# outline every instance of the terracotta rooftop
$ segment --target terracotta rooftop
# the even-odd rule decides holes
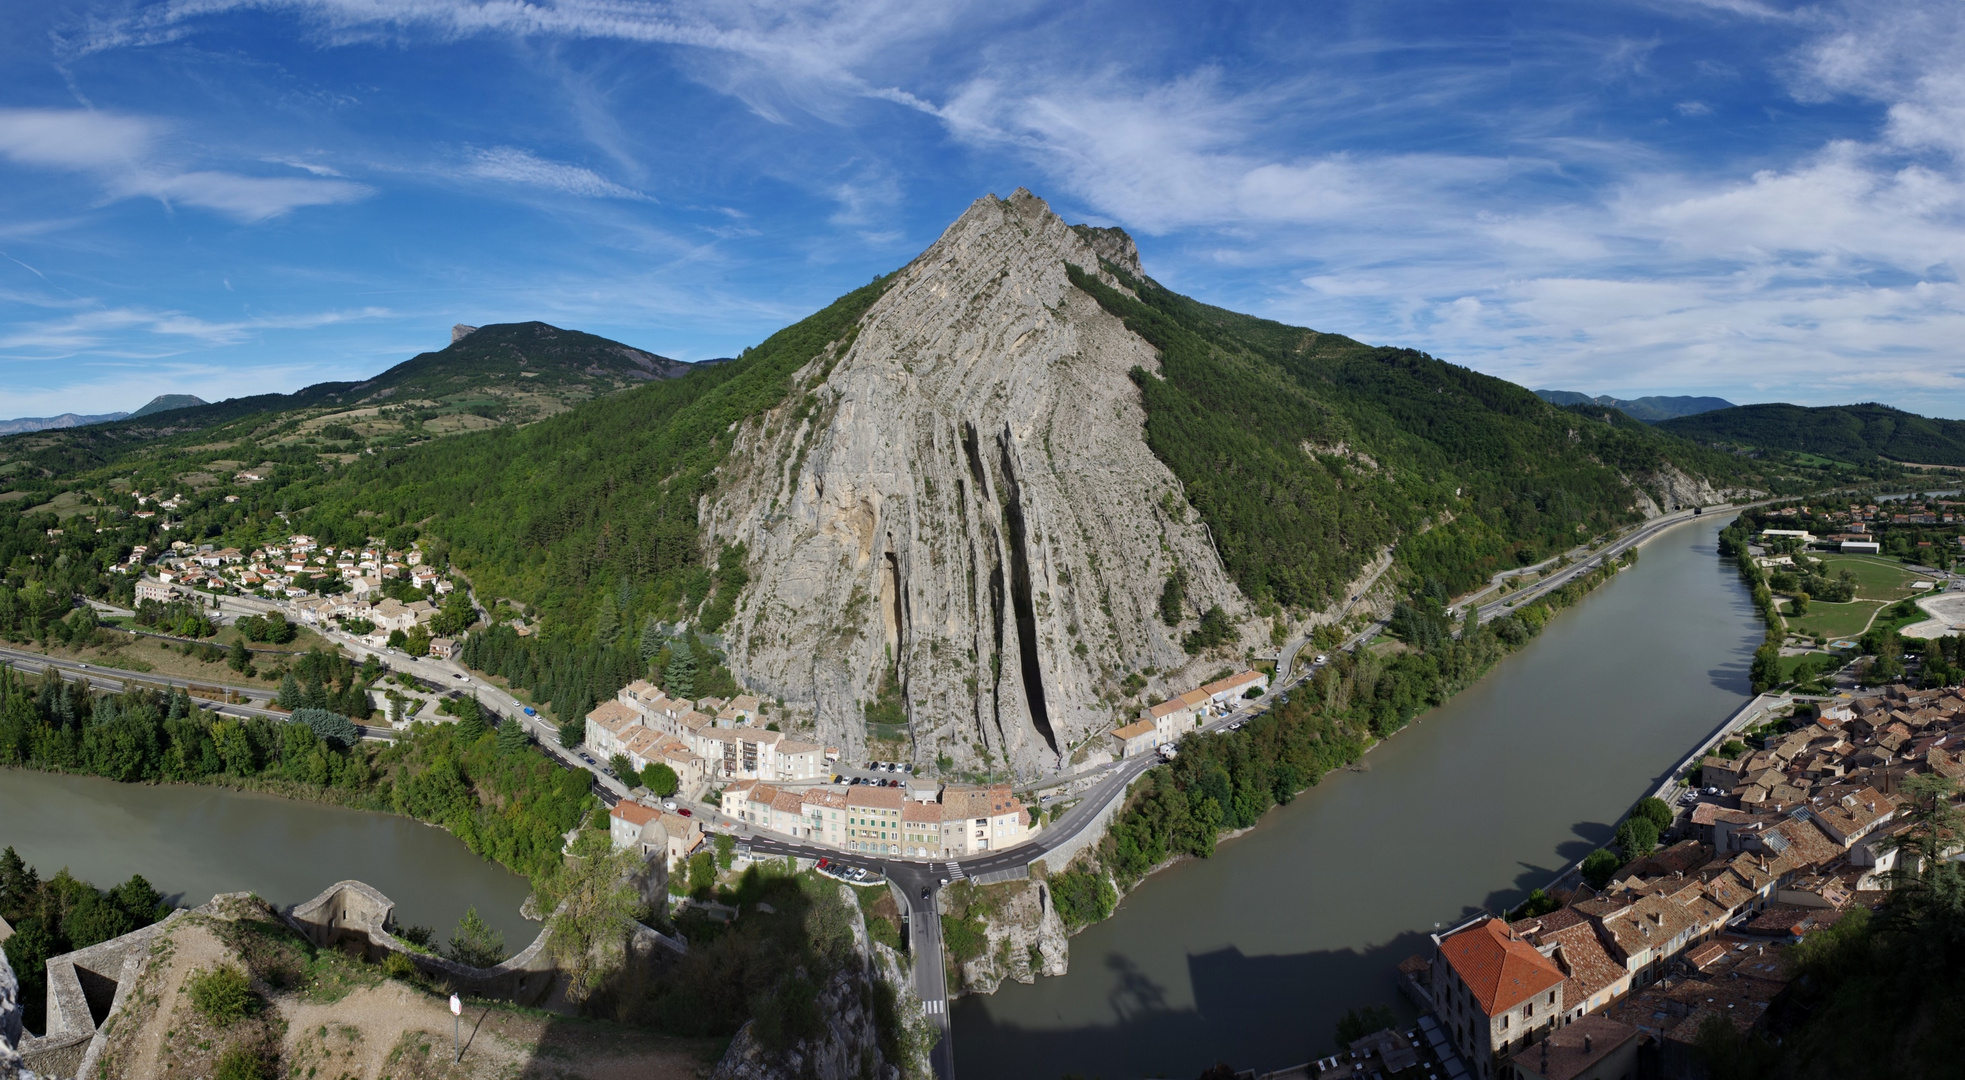
[[[1586,1015],[1553,1032],[1546,1038],[1521,1050],[1511,1059],[1521,1072],[1534,1074],[1548,1080],[1572,1080],[1589,1072],[1591,1068],[1638,1036],[1638,1029],[1600,1015]]]
[[[1491,919],[1441,940],[1440,949],[1443,958],[1467,986],[1484,1014],[1493,1017],[1540,993],[1553,989],[1566,979],[1563,972],[1532,945],[1513,936],[1501,919]]]

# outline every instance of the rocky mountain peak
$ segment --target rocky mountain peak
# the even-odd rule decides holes
[[[1190,686],[1204,674],[1156,613],[1165,579],[1180,568],[1197,611],[1219,602],[1232,615],[1246,610],[1176,479],[1148,449],[1133,368],[1159,371],[1157,353],[1070,283],[1067,262],[1119,284],[1098,267],[1100,256],[1131,270],[1138,253],[1121,231],[1074,229],[1027,189],[1005,198],[980,198],[894,280],[849,334],[795,375],[796,390],[781,407],[745,423],[702,514],[712,544],[746,543],[753,582],[725,636],[733,668],[749,686],[812,710],[824,739],[856,755],[869,749],[1029,777],[1058,769],[1088,744],[1103,750],[1106,730],[1132,719],[1125,676],[1152,668],[1156,685]]]

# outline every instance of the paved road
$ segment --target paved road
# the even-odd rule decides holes
[[[0,663],[37,676],[51,666],[66,680],[84,682],[94,689],[116,692],[128,689],[131,683],[152,687],[185,688],[193,701],[215,713],[236,716],[254,716],[283,721],[290,719],[288,713],[263,706],[230,702],[206,694],[208,690],[231,691],[264,699],[267,694],[263,688],[230,687],[223,684],[106,667],[19,650],[0,648]],[[392,740],[395,734],[391,728],[356,724],[364,739]]]
[[[1561,587],[1671,527],[1691,520],[1700,515],[1691,510],[1684,510],[1652,519],[1630,533],[1534,584],[1508,596],[1479,606],[1479,619],[1483,622],[1505,615],[1515,607]],[[1767,499],[1761,503],[1724,504],[1702,508],[1715,513],[1723,513],[1773,501]]]

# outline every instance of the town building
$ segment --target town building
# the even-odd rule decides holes
[[[1562,996],[1565,973],[1535,946],[1514,933],[1505,921],[1489,917],[1443,936],[1434,935],[1436,950],[1431,979],[1434,1007],[1454,1044],[1479,1080],[1503,1080],[1506,1059],[1538,1037],[1554,1029],[1566,1008]]]

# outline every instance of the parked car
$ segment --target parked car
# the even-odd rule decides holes
[[[675,811],[679,816],[686,817],[693,817],[693,812],[687,808],[679,808]]]
[[[1314,659],[1314,663],[1320,665],[1328,663],[1328,656],[1325,654],[1317,654]]]
[[[455,680],[464,680],[468,677],[463,673],[454,673],[451,677]]]
[[[816,868],[821,871],[827,870],[831,865],[829,859],[822,857],[817,861]]]
[[[677,803],[673,800],[665,800],[663,806],[665,810],[674,811],[678,809]]]

